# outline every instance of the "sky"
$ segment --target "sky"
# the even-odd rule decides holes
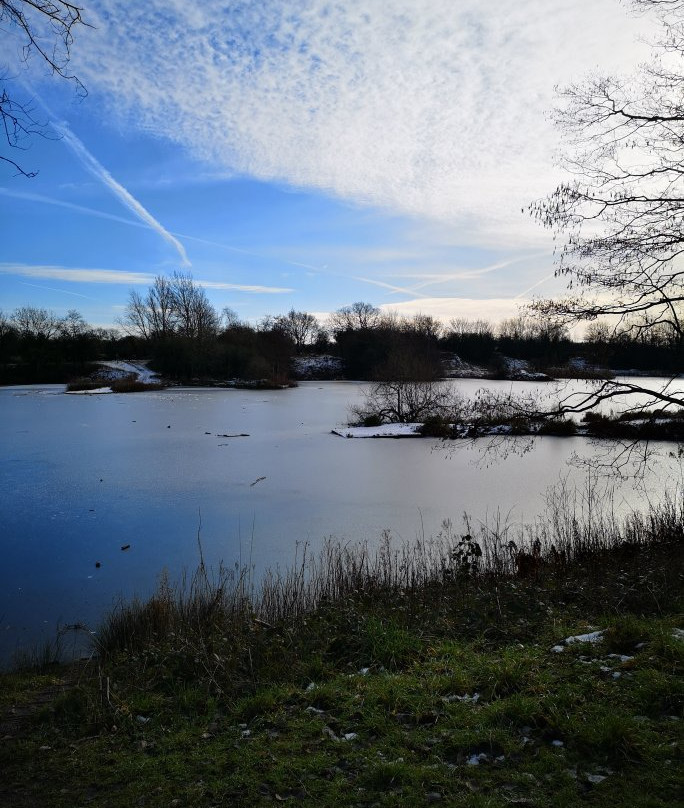
[[[500,320],[534,297],[561,294],[564,282],[554,277],[553,238],[526,210],[565,178],[556,164],[563,140],[551,121],[556,90],[595,72],[621,75],[646,58],[647,21],[616,0],[449,0],[146,0],[142,3],[95,0],[83,3],[88,26],[75,31],[69,68],[88,91],[84,98],[74,83],[49,75],[38,57],[22,60],[21,43],[12,27],[0,23],[0,81],[15,98],[30,102],[46,137],[32,137],[21,150],[0,150],[37,176],[27,179],[0,162],[0,308],[7,313],[22,305],[45,307],[60,315],[75,307],[91,325],[111,327],[123,316],[131,289],[143,293],[157,275],[189,271],[218,310],[228,306],[249,322],[294,308],[321,316],[358,300],[403,313]]]

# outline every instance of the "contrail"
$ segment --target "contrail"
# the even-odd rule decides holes
[[[61,207],[81,213],[86,215],[90,215],[124,224],[141,228],[147,228],[147,225],[140,221],[113,214],[107,212],[42,195],[8,188],[0,188],[0,196],[4,196],[30,202],[34,202]]]
[[[20,284],[39,289],[43,290],[47,290],[71,295],[80,297],[92,300],[97,300],[99,299],[90,296],[62,289],[34,284],[29,283],[21,281],[19,281]]]
[[[455,280],[470,280],[512,265],[518,263],[542,256],[546,255],[546,252],[536,252],[531,254],[505,259],[485,267],[476,269],[463,269],[455,272],[433,277],[411,287],[416,291],[431,285],[435,285]]]
[[[158,232],[180,255],[182,265],[187,267],[191,265],[183,245],[167,230],[117,181],[109,173],[88,150],[84,144],[73,134],[65,122],[52,125],[88,171],[105,184],[124,205],[148,226]]]
[[[352,279],[389,290],[395,293],[404,294],[410,296],[417,296],[421,298],[428,298],[429,296],[422,293],[413,288],[407,288],[398,286],[381,281],[354,275]]]
[[[511,299],[517,300],[528,295],[534,289],[551,279],[555,277],[555,271],[545,276],[528,288],[522,292],[516,295]]]

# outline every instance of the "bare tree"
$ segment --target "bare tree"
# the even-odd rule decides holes
[[[456,409],[456,401],[452,387],[447,383],[436,381],[416,381],[388,380],[373,384],[366,393],[365,402],[352,410],[354,417],[361,422],[372,420],[382,423],[421,423],[432,417],[441,417],[447,419],[453,416]]]
[[[220,318],[210,303],[203,288],[197,285],[190,274],[177,272],[169,278],[165,276],[157,276],[144,298],[137,291],[131,291],[122,324],[127,330],[145,339],[165,339],[175,334],[198,341],[203,341],[217,334],[220,323]]]
[[[189,273],[175,272],[169,283],[172,310],[176,320],[176,327],[181,335],[195,340],[202,341],[216,334],[219,327],[219,317],[209,302],[205,290],[196,284]]]
[[[362,302],[356,302],[348,306],[344,307],[331,314],[329,324],[331,331],[340,331],[362,329],[372,329],[378,327],[381,321],[381,310],[368,303]]]
[[[5,313],[1,308],[0,311],[0,340],[6,337],[14,331],[14,327],[10,316]]]
[[[281,329],[293,342],[297,351],[301,351],[305,346],[316,341],[320,330],[320,326],[315,316],[306,312],[291,310],[285,315],[278,316],[274,320],[274,327]]]
[[[653,46],[652,59],[628,79],[597,76],[563,90],[556,120],[567,140],[564,164],[574,179],[559,186],[548,198],[532,206],[532,213],[546,226],[559,233],[565,243],[558,256],[557,274],[569,279],[569,295],[563,299],[540,301],[532,307],[537,314],[570,323],[608,318],[615,333],[623,332],[635,337],[656,334],[684,352],[684,3],[679,0],[634,0],[635,8],[655,15],[660,24],[660,34]],[[639,384],[606,381],[585,395],[561,403],[562,412],[583,412],[620,395],[641,394],[639,407],[651,404],[684,405],[684,397],[667,387],[652,392]]]
[[[225,306],[222,310],[220,317],[220,322],[224,329],[226,330],[240,326],[241,321],[237,312],[230,307]]]
[[[146,340],[154,338],[162,339],[172,334],[175,330],[177,318],[175,308],[174,293],[169,279],[164,276],[157,276],[144,297],[134,290],[129,293],[129,298],[125,313],[121,324],[125,330]]]
[[[471,320],[467,318],[460,317],[458,318],[452,318],[449,323],[448,332],[458,336],[467,335],[473,335],[489,337],[493,337],[493,327],[489,321],[482,319]]]
[[[437,319],[430,315],[418,313],[405,321],[404,328],[407,332],[421,336],[428,340],[437,341],[441,336],[444,330],[442,325]]]
[[[77,339],[88,333],[90,329],[82,314],[77,309],[70,309],[64,317],[59,322],[58,327],[58,331],[60,335],[68,339]]]
[[[14,310],[10,318],[12,323],[21,337],[42,340],[49,340],[59,332],[60,320],[52,311],[42,308],[27,306],[23,306]]]
[[[77,77],[68,70],[74,29],[80,25],[85,25],[80,7],[65,0],[0,0],[0,29],[5,35],[5,41],[14,43],[21,58],[26,62],[34,53],[43,61],[51,74],[74,83],[79,94],[85,95],[85,89]],[[15,77],[8,66],[0,65],[2,85],[0,89],[0,120],[7,145],[12,148],[23,149],[33,135],[49,136],[45,123],[38,120],[31,99],[19,100],[7,87]],[[26,170],[16,161],[5,154],[0,154],[0,160],[10,165],[21,175],[32,178],[38,172]]]

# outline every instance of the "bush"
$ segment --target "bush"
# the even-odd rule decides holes
[[[449,420],[443,416],[439,415],[428,416],[418,430],[418,432],[421,436],[443,438],[449,438],[453,436],[453,427]]]
[[[381,416],[377,414],[371,414],[364,417],[361,422],[361,425],[365,427],[376,427],[381,426],[384,422]]]
[[[112,381],[109,385],[114,393],[129,393],[163,389],[164,385],[160,383],[152,383],[144,382],[134,378],[128,377]]]
[[[555,436],[570,436],[575,435],[577,431],[577,427],[575,423],[572,419],[556,419],[543,422],[539,428],[538,435]]]
[[[97,379],[86,378],[80,378],[74,379],[67,383],[66,388],[68,392],[84,391],[98,389],[108,384],[107,383]]]

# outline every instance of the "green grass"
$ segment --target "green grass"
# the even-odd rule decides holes
[[[70,666],[53,665],[46,650],[24,659],[24,670],[0,676],[0,806],[53,808],[155,806],[265,806],[283,802],[319,808],[350,806],[577,806],[663,808],[681,804],[684,642],[673,630],[684,627],[682,604],[684,572],[682,512],[673,501],[619,523],[591,514],[591,527],[563,497],[526,537],[488,528],[459,537],[448,524],[438,540],[395,548],[389,538],[377,548],[328,544],[315,559],[303,552],[297,567],[255,589],[246,571],[205,567],[173,586],[165,577],[149,601],[124,603],[107,616],[97,633],[96,659]],[[601,641],[564,644],[564,639],[602,629]],[[535,565],[519,565],[520,553]]]
[[[253,622],[241,639],[227,638],[225,650],[159,634],[171,589],[164,583],[153,607],[155,629],[138,648],[119,648],[90,663],[3,676],[1,692],[0,805],[68,808],[75,806],[263,806],[285,802],[306,806],[554,806],[672,806],[680,804],[684,643],[672,635],[680,625],[682,565],[679,545],[602,557],[600,597],[592,595],[592,569],[579,563],[559,575],[539,580],[487,579],[445,584],[403,595],[350,596],[270,627]],[[566,645],[560,654],[550,650],[565,638],[593,628],[605,629],[601,642]],[[635,583],[650,585],[659,581],[658,597],[634,596]],[[244,648],[229,665],[222,656],[242,644]],[[207,621],[217,615],[204,609]]]

